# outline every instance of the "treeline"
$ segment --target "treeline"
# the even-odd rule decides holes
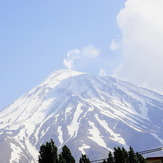
[[[76,162],[74,157],[73,157],[69,148],[65,145],[64,145],[60,154],[58,154],[58,149],[55,145],[54,141],[52,139],[48,142],[45,142],[47,143],[40,146],[39,157],[38,162],[41,163],[74,163]],[[117,147],[119,148],[114,148],[114,152],[113,153],[109,152],[108,157],[107,159],[100,160],[100,162],[105,163],[145,163],[145,158],[144,160],[143,156],[138,153],[135,153],[132,147],[130,147],[129,151],[127,151],[123,148]],[[91,162],[87,156],[82,154],[79,160],[79,163],[91,163]]]
[[[129,149],[129,151],[127,151],[122,147],[123,148],[117,147],[119,148],[114,148],[114,150],[113,154],[110,152],[109,151],[108,158],[102,162],[105,163],[145,163],[145,160],[143,156],[137,152],[136,154],[131,146]]]

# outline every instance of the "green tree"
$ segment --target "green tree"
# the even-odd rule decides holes
[[[75,160],[71,153],[70,149],[65,145],[64,147],[63,145],[62,151],[59,156],[59,163],[75,163]]]
[[[112,153],[109,151],[107,162],[108,163],[114,163],[114,159]]]
[[[133,149],[131,146],[130,149],[128,153],[129,155],[129,163],[137,163],[137,159]]]
[[[122,151],[120,147],[116,148],[114,148],[114,157],[115,163],[124,163],[123,160],[123,156]]]
[[[124,147],[122,149],[122,162],[124,163],[128,163],[128,152],[126,151]]]
[[[114,154],[113,156],[111,152],[109,152],[108,156],[107,163],[145,163],[145,158],[144,160],[143,156],[138,153],[135,153],[132,147],[130,147],[129,151],[127,151],[123,148],[117,147],[119,148],[114,148]]]
[[[61,154],[59,154],[59,163],[66,163],[66,160],[63,158]]]
[[[84,156],[82,153],[81,159],[80,157],[79,163],[90,163],[89,157],[88,159],[85,153]]]
[[[145,159],[144,158],[141,154],[137,153],[136,154],[137,162],[140,163],[146,163]]]
[[[102,163],[106,163],[108,162],[104,159]]]
[[[58,163],[57,147],[55,145],[53,140],[52,139],[48,142],[46,142],[45,146],[44,144],[40,146],[39,157],[39,161],[37,162],[42,163]]]

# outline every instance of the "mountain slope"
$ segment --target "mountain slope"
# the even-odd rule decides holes
[[[0,112],[0,145],[5,150],[0,155],[0,162],[4,161],[9,162],[37,162],[38,156],[38,150],[41,144],[53,138],[57,146],[60,148],[65,144],[69,146],[73,154],[78,159],[82,153],[86,153],[90,159],[102,158],[107,156],[108,150],[112,150],[116,146],[122,146],[127,147],[131,145],[137,150],[141,150],[148,149],[152,147],[159,147],[163,142],[163,96],[152,91],[137,87],[129,83],[121,81],[108,76],[101,77],[67,70],[53,72],[45,81],[17,100],[7,108]]]

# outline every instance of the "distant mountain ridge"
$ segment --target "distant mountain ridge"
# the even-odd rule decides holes
[[[5,150],[0,152],[0,162],[17,162],[26,163],[37,162],[38,158],[38,150],[41,144],[44,143],[52,138],[60,149],[65,143],[71,150],[76,159],[79,159],[81,153],[86,153],[90,159],[106,158],[109,149],[110,150],[118,146],[123,146],[127,148],[130,146],[139,151],[163,145],[163,95],[157,93],[150,90],[135,86],[127,82],[121,81],[109,76],[99,76],[68,70],[54,71],[45,81],[18,99],[12,104],[0,112],[0,147]]]

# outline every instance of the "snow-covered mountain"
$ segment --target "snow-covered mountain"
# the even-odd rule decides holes
[[[17,162],[26,163],[37,162],[38,158],[38,151],[41,144],[44,143],[52,138],[60,149],[65,143],[71,150],[74,156],[78,159],[82,153],[86,153],[90,159],[107,158],[108,151],[113,149],[113,147],[122,146],[126,147],[131,146],[138,151],[163,146],[163,96],[150,90],[138,87],[126,82],[107,76],[98,76],[66,70],[61,70],[53,73],[43,82],[9,106],[0,112],[0,145],[1,149],[0,156],[0,163],[12,163]]]

